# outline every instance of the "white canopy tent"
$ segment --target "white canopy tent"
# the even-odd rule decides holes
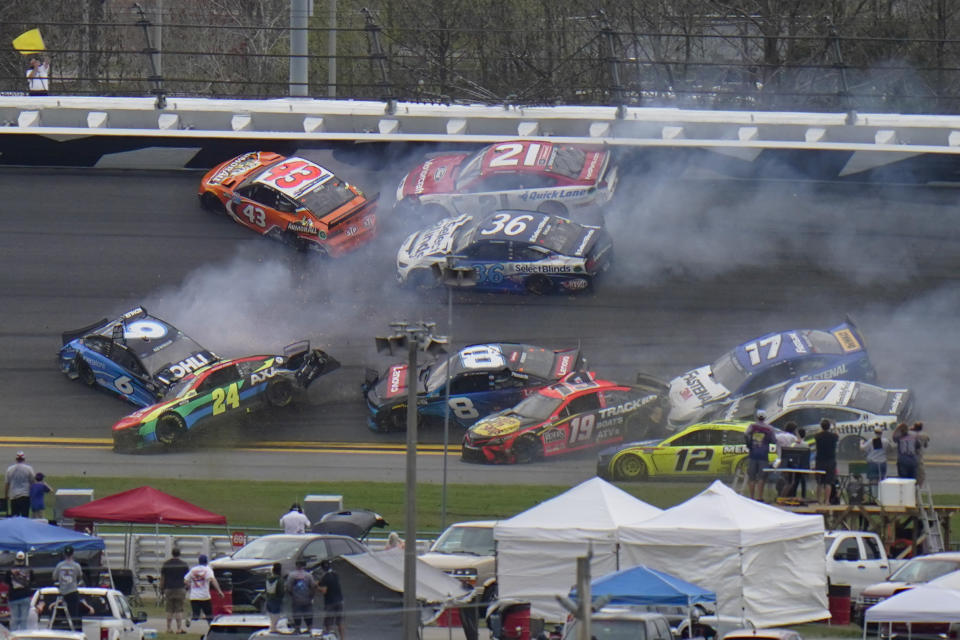
[[[531,615],[549,621],[564,621],[566,612],[555,599],[556,594],[566,596],[576,581],[576,558],[585,556],[592,549],[591,572],[593,576],[606,575],[619,569],[617,537],[619,528],[627,524],[636,524],[659,514],[661,510],[640,500],[599,478],[592,478],[559,495],[496,525],[494,531],[497,548],[497,576],[500,597],[531,602]]]
[[[865,622],[882,624],[903,623],[907,625],[907,637],[910,638],[912,623],[960,623],[960,591],[928,583],[897,594],[867,609],[865,613]],[[864,639],[867,635],[867,625],[864,624]]]
[[[823,517],[818,515],[797,515],[741,496],[720,481],[716,482],[696,496],[644,522],[622,527],[620,531],[620,562],[623,567],[643,565],[665,571],[715,592],[719,614],[746,619],[758,627],[796,624],[828,618]]]

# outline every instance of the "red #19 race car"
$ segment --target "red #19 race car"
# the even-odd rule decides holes
[[[560,382],[539,390],[511,408],[487,417],[473,425],[465,435],[461,450],[461,459],[468,462],[509,463],[524,463],[649,436],[661,430],[665,420],[668,399],[666,386],[635,387],[598,379],[586,372],[574,372]]]
[[[198,194],[203,208],[216,212],[225,212],[237,222],[263,235],[280,240],[300,250],[315,250],[334,257],[354,249],[372,239],[376,225],[375,207],[376,197],[369,199],[357,188],[338,178],[330,171],[306,159],[262,151],[244,154],[214,167],[202,179]]]
[[[398,186],[396,198],[398,208],[420,206],[428,218],[440,219],[466,213],[474,213],[505,209],[535,210],[556,216],[577,218],[576,212],[586,209],[593,210],[607,202],[613,195],[617,180],[617,169],[610,151],[600,148],[558,144],[541,141],[519,140],[489,145],[474,153],[464,152],[433,156],[407,174]]]

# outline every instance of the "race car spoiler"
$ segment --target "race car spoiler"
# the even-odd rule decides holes
[[[359,208],[343,214],[329,221],[323,220],[329,229],[333,229],[339,225],[361,215],[370,212],[375,206],[380,194],[378,193],[371,197]]]
[[[112,321],[107,318],[103,318],[99,321],[92,324],[75,330],[67,331],[62,333],[62,344],[65,345],[73,340],[77,339],[94,332],[99,329],[103,329],[113,323],[120,323],[138,316],[147,315],[146,309],[141,305],[120,315],[117,319]]]

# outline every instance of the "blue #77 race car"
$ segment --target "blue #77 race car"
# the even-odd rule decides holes
[[[111,321],[106,319],[80,329],[63,333],[63,345],[59,352],[60,369],[71,379],[78,380],[91,387],[100,387],[136,405],[143,407],[151,405],[161,399],[173,384],[191,373],[220,359],[171,324],[148,314],[144,307],[138,307]]]

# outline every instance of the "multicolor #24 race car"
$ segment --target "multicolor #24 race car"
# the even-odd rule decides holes
[[[132,451],[153,446],[176,447],[199,434],[200,430],[228,424],[254,411],[272,407],[279,408],[288,406],[317,378],[338,368],[341,364],[322,350],[310,349],[309,342],[304,341],[285,346],[284,355],[264,355],[225,360],[197,371],[179,382],[162,402],[139,410],[117,422],[113,427],[114,450],[119,451]]]
[[[147,406],[162,398],[173,383],[192,372],[217,361],[218,357],[172,325],[148,313],[143,307],[138,307],[111,321],[106,319],[80,329],[62,333],[63,345],[59,352],[60,369],[71,379],[78,379],[89,387],[98,386],[136,405]]]
[[[202,179],[198,195],[203,208],[216,212],[225,212],[238,223],[263,235],[281,240],[301,250],[311,249],[326,255],[337,256],[351,250],[372,239],[376,224],[374,211],[376,198],[368,200],[360,190],[336,177],[332,172],[311,161],[296,157],[287,158],[276,153],[260,151],[245,154],[214,167]]]
[[[626,438],[639,438],[660,430],[666,413],[666,387],[640,388],[597,379],[587,372],[574,372],[560,382],[539,390],[511,408],[488,417],[474,424],[465,434],[461,450],[461,459],[468,462],[524,463],[621,442]]]

